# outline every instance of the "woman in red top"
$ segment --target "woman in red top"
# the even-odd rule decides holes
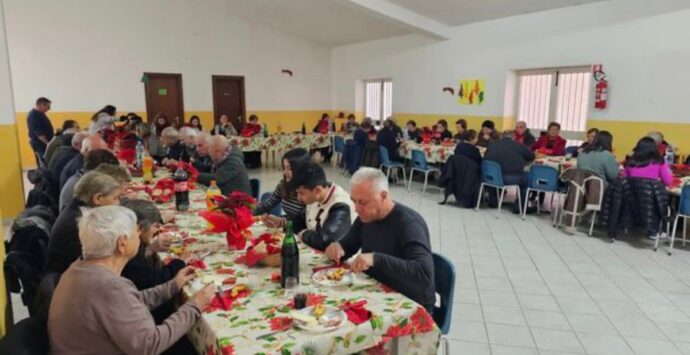
[[[566,140],[560,137],[560,124],[556,122],[551,122],[548,126],[548,133],[540,137],[530,148],[535,152],[551,156],[561,156],[565,155]]]
[[[262,127],[258,122],[258,118],[257,116],[252,114],[249,118],[249,122],[247,123],[246,124],[244,129],[243,130],[241,135],[244,137],[251,137],[259,134],[262,133]]]

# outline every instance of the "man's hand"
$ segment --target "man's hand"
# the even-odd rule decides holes
[[[345,253],[342,247],[339,242],[334,242],[329,245],[325,250],[325,254],[326,254],[328,258],[334,261],[338,264],[339,264],[341,259],[345,254]]]
[[[286,221],[284,218],[271,215],[265,215],[261,218],[264,224],[267,228],[281,228],[285,225],[285,221]]]
[[[194,279],[195,275],[195,268],[191,267],[192,266],[187,266],[179,271],[177,274],[174,279],[178,287],[178,289],[182,289],[183,286],[188,282]]]
[[[162,164],[163,166],[178,165],[179,163],[178,161],[174,159],[165,158],[162,160]]]
[[[373,253],[359,254],[351,264],[351,270],[354,272],[360,272],[365,271],[372,267],[374,263]]]

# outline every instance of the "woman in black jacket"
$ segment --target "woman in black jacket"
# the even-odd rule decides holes
[[[471,129],[467,131],[460,135],[458,144],[456,145],[454,153],[456,155],[461,155],[466,157],[476,162],[478,166],[481,166],[482,160],[483,159],[476,145],[478,140],[477,136],[477,132]]]
[[[377,139],[377,144],[382,147],[386,148],[390,161],[395,162],[399,161],[398,150],[398,138],[397,134],[394,129],[394,123],[391,119],[387,119],[384,123],[384,127],[378,132]]]
[[[46,267],[47,271],[62,273],[75,261],[81,257],[81,243],[79,237],[78,222],[82,215],[82,209],[118,204],[122,192],[120,182],[110,176],[94,171],[85,174],[75,186],[73,202],[60,213],[52,229],[48,247]]]
[[[174,278],[180,269],[185,267],[187,263],[195,255],[191,254],[185,254],[179,259],[174,259],[164,266],[160,268],[154,267],[152,256],[155,252],[164,251],[169,248],[169,237],[159,234],[159,228],[162,221],[161,215],[158,209],[151,201],[143,200],[132,200],[126,199],[121,202],[122,206],[128,208],[134,212],[137,217],[137,224],[139,228],[141,242],[139,250],[135,257],[130,260],[124,268],[121,275],[126,278],[132,281],[139,290],[147,289],[164,283]]]

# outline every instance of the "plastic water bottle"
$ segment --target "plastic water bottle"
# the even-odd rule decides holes
[[[135,163],[137,168],[142,168],[144,155],[144,151],[145,151],[143,143],[140,139],[136,145],[136,161]]]

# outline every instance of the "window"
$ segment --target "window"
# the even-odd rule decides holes
[[[366,80],[365,83],[366,88],[365,99],[365,116],[372,118],[375,124],[380,125],[382,121],[392,115],[392,81],[389,79],[381,79],[379,80]]]
[[[518,72],[519,82],[517,119],[527,122],[527,126],[533,130],[535,135],[542,131],[547,129],[549,122],[558,122],[561,126],[561,135],[568,141],[567,145],[580,145],[585,134],[588,111],[590,89],[591,67],[568,68],[522,71]]]

